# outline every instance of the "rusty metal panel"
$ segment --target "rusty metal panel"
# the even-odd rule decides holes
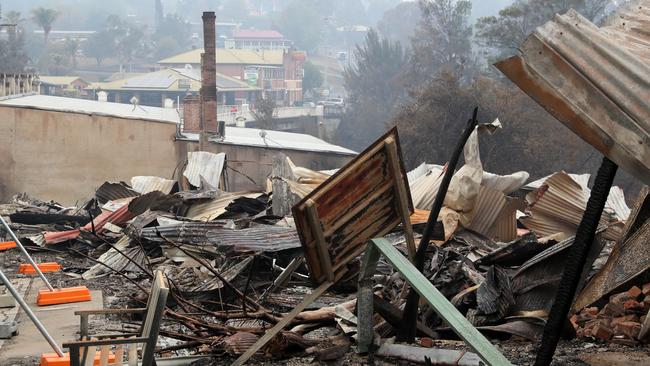
[[[577,311],[594,303],[600,299],[626,286],[640,277],[642,283],[647,282],[647,278],[650,273],[650,252],[647,245],[650,241],[650,197],[647,185],[641,192],[624,230],[623,239],[617,243],[604,266],[589,282],[576,298],[573,309]]]
[[[563,15],[557,15],[555,19],[536,29],[520,47],[520,55],[497,63],[496,67],[555,117],[582,138],[630,173],[646,183],[650,183],[650,109],[647,102],[650,98],[650,66],[642,56],[649,53],[639,45],[647,44],[650,36],[646,30],[639,29],[638,24],[647,24],[649,0],[634,4],[642,9],[639,13],[640,20],[630,19],[632,26],[624,26],[613,21],[609,27],[598,28],[573,10]],[[633,17],[635,13],[629,11],[618,16]]]
[[[397,184],[402,184],[405,190],[409,213],[414,213],[405,172],[401,159],[392,159],[389,149],[396,148],[398,156],[401,156],[397,131],[395,127],[299,202],[293,209],[293,214],[312,280],[316,283],[324,283],[327,279],[329,268],[338,276],[345,271],[345,265],[361,253],[370,239],[384,235],[404,221],[399,209],[400,201]],[[308,217],[313,206],[315,209],[316,219]],[[399,172],[400,182],[396,181],[393,168]],[[324,242],[320,243],[319,236]]]

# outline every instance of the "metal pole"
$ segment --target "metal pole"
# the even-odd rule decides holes
[[[478,107],[473,109],[472,118],[468,121],[464,130],[453,151],[446,171],[435,198],[422,236],[415,257],[414,265],[419,272],[423,271],[426,253],[439,213],[443,205],[446,194],[460,156],[468,139],[475,128],[477,124],[477,119]],[[401,328],[397,331],[397,340],[413,343],[416,333],[416,326],[419,300],[420,296],[413,288],[411,288],[403,311]]]
[[[40,269],[26,250],[17,237],[6,222],[0,214],[0,220],[5,228],[11,236],[13,240],[35,270],[46,285],[50,291],[54,291],[54,289],[41,271]]]
[[[594,241],[596,231],[610,191],[618,166],[606,157],[604,156],[593,185],[589,199],[581,221],[576,232],[574,242],[569,251],[564,268],[559,286],[545,326],[541,342],[536,357],[535,366],[546,366],[551,364],[555,352],[564,326],[568,321],[568,316],[589,251]]]
[[[0,280],[1,280],[17,302],[19,303],[21,307],[27,314],[38,329],[52,347],[55,352],[61,357],[65,356],[64,355],[62,349],[58,345],[54,339],[52,338],[43,325],[25,302],[23,298],[19,294],[2,271],[0,268]]]

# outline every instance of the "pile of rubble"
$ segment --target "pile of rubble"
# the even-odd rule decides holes
[[[650,309],[650,282],[641,287],[633,286],[627,291],[611,295],[608,302],[600,309],[596,307],[585,308],[571,318],[578,337],[592,338],[632,346],[637,345],[639,341],[647,342],[647,334],[650,329],[650,322],[646,323],[647,314]]]
[[[322,186],[336,184],[337,171],[318,172],[296,166],[285,155],[277,158],[265,192],[225,192],[225,155],[202,152],[190,153],[180,178],[134,177],[130,183],[107,182],[98,187],[93,198],[74,208],[30,198],[25,194],[17,195],[11,203],[0,205],[0,214],[10,219],[12,227],[33,251],[53,250],[92,265],[65,266],[64,272],[69,278],[89,281],[120,277],[140,294],[119,300],[120,305],[143,307],[154,271],[162,269],[169,282],[171,292],[160,333],[167,341],[161,352],[209,353],[239,356],[298,304],[316,279],[312,271],[316,259],[307,256],[305,224],[295,225],[300,218],[294,207]],[[478,330],[491,337],[539,340],[561,278],[564,262],[589,196],[588,178],[559,172],[529,184],[526,171],[504,176],[484,172],[478,154],[478,133],[473,134],[465,149],[465,165],[455,173],[425,258],[424,275]],[[286,358],[295,355],[308,355],[322,361],[343,357],[355,342],[357,330],[356,283],[361,258],[354,254],[329,294],[292,318],[288,327],[265,345],[256,357]],[[647,309],[645,297],[649,286],[613,296],[612,301],[599,312],[595,307],[586,308],[573,318],[578,335],[635,344]],[[383,233],[404,256],[409,256],[409,242],[419,239],[446,166],[424,164],[403,176],[414,206],[411,210],[412,238],[403,224]],[[381,343],[389,344],[399,328],[408,287],[400,273],[382,261],[374,278],[374,329]],[[625,223],[630,213],[620,189],[613,187],[589,261],[590,274],[581,281],[581,287],[604,267],[610,253],[625,231]],[[431,339],[459,339],[432,309],[421,305],[416,329],[421,345],[432,344]],[[337,212],[338,202],[330,206],[338,231],[324,233],[327,240],[347,240],[338,234],[359,230],[357,221],[344,222],[347,213]],[[405,358],[403,349],[383,347],[379,356]],[[334,260],[348,249],[331,247]],[[358,196],[364,196],[365,183],[358,181]],[[130,322],[124,319],[123,328],[130,329]]]

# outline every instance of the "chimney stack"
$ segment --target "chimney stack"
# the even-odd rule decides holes
[[[200,133],[201,129],[200,127],[201,113],[201,102],[199,97],[188,93],[183,100],[183,132],[196,133]]]
[[[200,92],[201,102],[201,110],[202,116],[201,131],[208,133],[218,133],[217,112],[217,99],[216,76],[216,42],[215,19],[216,17],[214,12],[203,12],[202,21],[203,19],[204,47],[204,52],[201,56],[201,70],[202,84]]]

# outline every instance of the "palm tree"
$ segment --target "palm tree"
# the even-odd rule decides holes
[[[48,9],[41,7],[32,10],[32,21],[43,29],[44,33],[44,42],[46,46],[51,29],[54,22],[59,14],[55,9]]]
[[[64,49],[70,59],[71,63],[72,61],[73,68],[76,68],[77,66],[76,54],[79,49],[79,41],[75,40],[68,37],[65,40],[64,45]]]
[[[4,15],[3,19],[9,24],[17,24],[21,23],[24,19],[21,18],[21,16],[20,12],[12,11],[10,11]]]

